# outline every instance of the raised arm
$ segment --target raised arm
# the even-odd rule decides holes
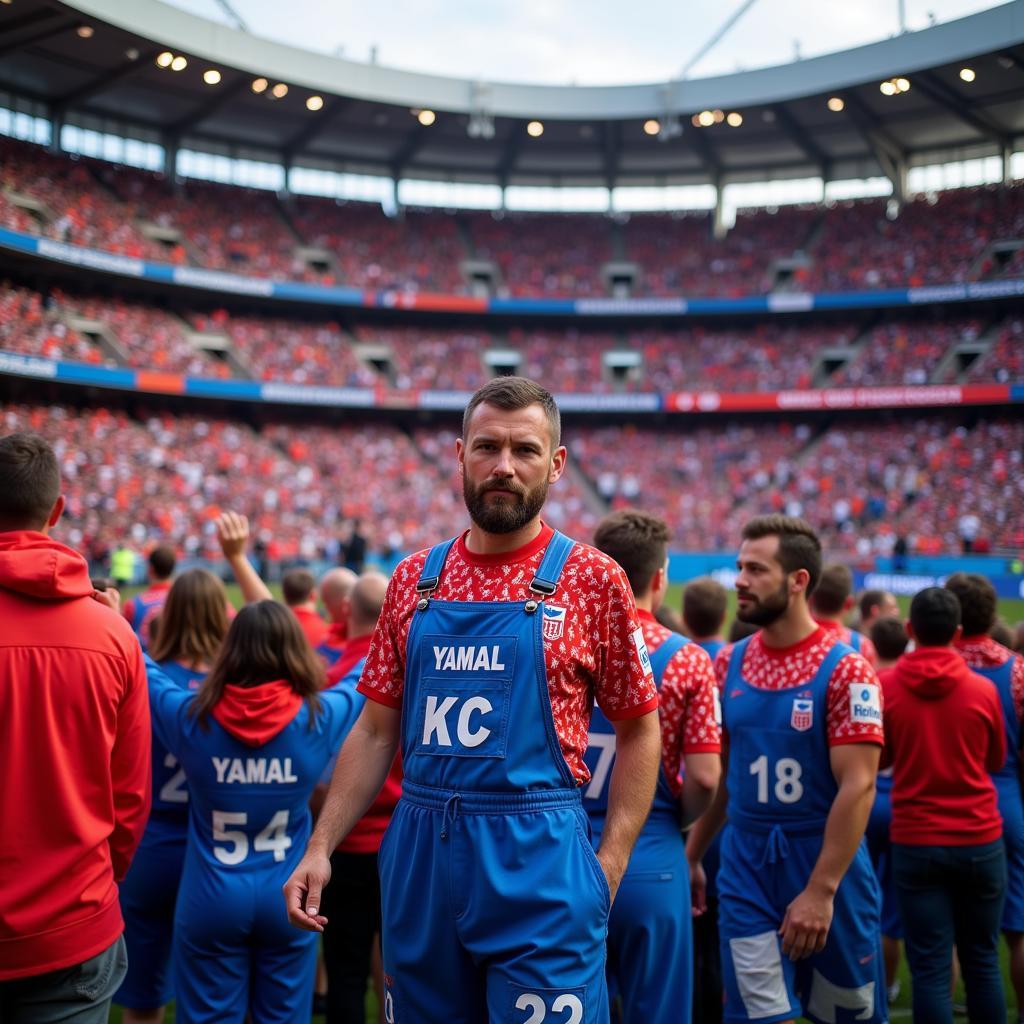
[[[231,568],[246,603],[252,603],[263,600],[273,600],[273,595],[247,558],[246,549],[250,536],[248,520],[244,515],[229,511],[221,514],[216,521],[217,536],[223,553]]]

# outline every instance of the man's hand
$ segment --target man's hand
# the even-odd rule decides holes
[[[788,906],[779,934],[782,940],[782,950],[793,962],[802,959],[822,950],[825,945],[833,916],[834,895],[829,891],[809,884]]]
[[[707,877],[701,861],[689,863],[691,900],[691,912],[693,917],[702,916],[707,910]]]
[[[110,608],[115,612],[120,612],[120,591],[114,587],[110,587],[102,590],[94,589],[92,595],[93,599]]]
[[[229,562],[233,559],[245,554],[250,535],[248,521],[246,516],[230,511],[226,511],[216,518],[215,522],[218,539],[224,556]]]
[[[330,881],[331,869],[329,857],[310,848],[294,872],[283,887],[289,921],[295,926],[305,930],[323,932],[328,919],[319,913],[323,890]]]
[[[614,901],[623,876],[628,865],[628,857],[625,862],[621,862],[617,859],[613,859],[606,853],[599,849],[596,854],[605,876],[610,892],[610,903]]]

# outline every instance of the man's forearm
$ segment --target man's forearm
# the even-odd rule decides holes
[[[634,845],[650,811],[654,795],[661,752],[661,735],[656,711],[625,723],[616,723],[616,756],[611,775],[606,819],[598,854],[615,885],[624,872]]]
[[[686,754],[684,765],[683,787],[680,798],[682,817],[681,826],[686,830],[710,808],[720,781],[721,758],[718,753]]]
[[[353,727],[342,747],[332,776],[330,785],[309,844],[309,849],[315,849],[328,855],[359,821],[383,787],[397,751],[397,736],[390,737],[371,728],[365,710]]]
[[[808,888],[816,888],[823,892],[834,894],[854,857],[864,835],[875,795],[875,777],[866,778],[854,776],[843,782],[833,803],[826,822],[822,848],[808,882]]]

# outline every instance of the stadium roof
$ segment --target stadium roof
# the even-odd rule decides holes
[[[2,0],[0,15],[0,89],[39,105],[38,113],[116,133],[126,133],[176,146],[315,167],[410,178],[548,185],[650,185],[716,183],[823,175],[827,179],[898,176],[909,165],[1008,153],[1024,139],[1024,0],[893,39],[783,66],[716,77],[636,86],[584,87],[475,82],[362,64],[267,41],[152,0],[80,0],[73,4],[41,0]],[[164,52],[188,60],[180,72],[156,64]],[[527,124],[542,121],[544,134],[531,138]],[[658,121],[660,135],[646,134],[645,121]],[[714,123],[700,128],[693,122],[703,111]],[[430,125],[419,123],[422,109],[437,115]],[[890,96],[880,92],[881,82],[898,82]],[[216,85],[203,81],[208,70],[220,72]],[[323,100],[320,110],[306,107],[311,96]],[[288,86],[287,95],[273,97],[277,83]],[[257,78],[267,82],[262,93],[252,89]],[[969,83],[960,74],[966,67],[975,74]],[[728,114],[743,121],[732,127]]]

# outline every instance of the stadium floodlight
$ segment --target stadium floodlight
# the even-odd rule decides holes
[[[165,51],[156,56],[156,64],[162,68],[168,68],[171,64],[175,56],[169,51]]]
[[[288,94],[288,88],[287,84],[279,82],[280,83],[275,84],[271,90],[271,95],[276,99],[282,99]]]
[[[314,112],[321,110],[324,105],[323,97],[318,95],[311,95],[306,100],[305,106],[309,111]]]
[[[436,120],[436,115],[434,111],[427,109],[420,109],[417,114],[417,119],[420,125],[428,127],[434,124]]]
[[[699,127],[711,127],[715,122],[715,113],[709,110],[704,110],[696,116],[696,125]]]
[[[833,112],[842,112],[845,107],[845,102],[841,97],[833,96],[828,99],[827,104],[828,109]]]
[[[964,82],[969,83],[974,82],[976,78],[976,73],[971,67],[964,67],[959,71],[959,76]]]
[[[898,92],[895,82],[889,80],[881,82],[879,87],[884,96],[892,96]]]
[[[533,120],[528,123],[526,128],[528,135],[536,139],[544,134],[544,127],[543,123],[537,120]]]
[[[716,124],[721,124],[725,119],[725,114],[721,109],[716,109],[712,112],[715,125]]]
[[[644,132],[648,135],[653,136],[659,135],[661,131],[661,123],[657,120],[652,118],[645,121],[643,127]]]
[[[908,79],[903,77],[900,77],[895,80],[895,84],[898,92],[907,92],[910,88],[910,83]]]
[[[187,66],[187,60],[183,55],[178,55],[173,58],[170,65],[171,70],[177,72],[183,71]]]
[[[269,84],[267,79],[261,77],[255,79],[252,83],[251,87],[253,92],[257,94],[261,94],[267,90]]]
[[[207,69],[203,75],[203,79],[206,84],[212,86],[220,84],[222,76],[218,69]]]
[[[81,25],[76,29],[77,34],[80,38],[87,39],[91,38],[94,34],[94,28],[89,25]]]
[[[727,124],[731,127],[738,127],[742,125],[743,121],[742,113],[737,112],[730,112],[726,117]]]

